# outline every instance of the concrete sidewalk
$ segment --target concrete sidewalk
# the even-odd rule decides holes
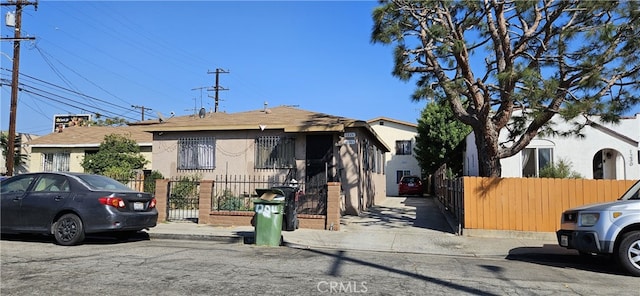
[[[420,198],[388,197],[384,203],[376,206],[361,216],[343,216],[340,231],[334,231],[303,229],[282,232],[284,245],[299,248],[329,248],[333,249],[432,254],[458,256],[492,256],[505,257],[511,255],[538,254],[575,254],[575,252],[559,247],[551,234],[533,236],[503,232],[475,232],[474,236],[458,236],[453,233],[445,217],[438,208],[437,203],[433,198]],[[213,240],[239,244],[253,240],[254,228],[250,226],[220,227],[184,222],[161,223],[147,231],[151,239]]]

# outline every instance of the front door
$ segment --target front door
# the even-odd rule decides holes
[[[333,150],[334,144],[332,135],[308,135],[306,139],[306,183],[311,184],[320,182],[335,181],[335,172],[333,163]]]

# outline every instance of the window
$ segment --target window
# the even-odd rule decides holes
[[[182,138],[178,140],[178,170],[208,170],[215,169],[215,138],[211,137],[198,137],[196,138]]]
[[[265,136],[263,137],[257,137],[255,144],[255,167],[260,169],[273,168],[293,168],[295,165],[295,139],[286,137],[274,136]]]
[[[398,140],[400,141],[396,141],[396,155],[412,155],[412,145],[411,140]]]
[[[522,151],[523,157],[523,168],[522,177],[538,177],[540,170],[551,163],[553,159],[553,148],[526,148]]]
[[[69,183],[66,177],[57,175],[43,175],[37,182],[33,190],[33,191],[38,192],[69,192],[70,190]]]
[[[66,152],[60,153],[43,153],[42,167],[43,171],[69,171],[70,153]]]

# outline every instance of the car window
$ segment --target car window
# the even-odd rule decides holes
[[[66,192],[70,191],[69,182],[65,176],[57,175],[42,175],[38,180],[35,186],[33,191],[38,192]]]
[[[35,177],[34,175],[30,175],[26,176],[19,176],[3,180],[0,186],[0,193],[24,192],[28,189],[29,185]]]
[[[78,177],[86,183],[91,189],[96,190],[104,190],[125,191],[133,191],[132,189],[121,183],[111,178],[105,176],[99,175],[92,175],[86,174],[88,175],[78,175]]]
[[[406,184],[411,183],[418,183],[418,181],[419,181],[417,177],[406,177],[404,178],[403,178],[401,182]]]

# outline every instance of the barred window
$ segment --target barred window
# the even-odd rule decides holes
[[[400,140],[396,141],[396,155],[412,155],[412,141],[410,140]]]
[[[269,168],[293,168],[295,165],[295,155],[294,151],[295,138],[275,136],[265,136],[256,138],[255,153],[255,167],[260,169]]]
[[[215,169],[215,137],[198,137],[196,138],[182,138],[178,140],[178,170],[204,170]]]
[[[66,152],[61,152],[57,153],[42,153],[42,171],[61,171],[65,172],[69,171],[70,153]]]

